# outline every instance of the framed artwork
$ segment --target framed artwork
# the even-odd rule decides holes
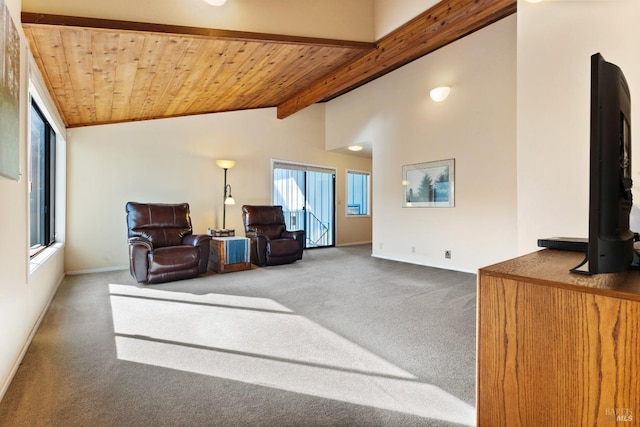
[[[0,175],[17,180],[19,179],[19,104],[20,58],[20,38],[4,0],[0,0]]]
[[[402,181],[403,187],[403,207],[454,207],[454,195],[455,159],[443,160],[402,166],[403,179]]]

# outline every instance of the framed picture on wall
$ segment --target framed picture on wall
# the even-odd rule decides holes
[[[0,0],[0,175],[16,180],[19,178],[19,119],[20,43],[19,36],[8,9],[5,4],[4,0]]]
[[[454,188],[455,166],[455,159],[450,159],[416,164],[404,165],[402,169],[403,198],[402,207],[454,207]]]

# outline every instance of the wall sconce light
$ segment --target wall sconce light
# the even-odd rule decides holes
[[[363,150],[363,146],[358,144],[359,145],[354,145],[348,146],[348,149],[355,152]]]
[[[226,205],[231,205],[235,204],[235,201],[231,195],[231,186],[227,184],[227,170],[235,166],[236,162],[232,160],[216,160],[216,165],[224,170],[224,181],[223,212],[223,216],[222,229],[226,229]],[[227,196],[227,190],[229,191]]]
[[[430,92],[430,96],[433,101],[437,102],[441,102],[445,100],[448,96],[450,92],[450,87],[446,86],[441,86],[443,87],[438,87],[431,90]]]
[[[205,0],[205,2],[213,6],[221,6],[225,4],[227,0]]]

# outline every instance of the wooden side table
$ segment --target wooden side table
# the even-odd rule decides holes
[[[247,270],[251,269],[250,256],[250,239],[243,237],[212,237],[210,244],[210,261],[211,269],[218,273],[223,273]]]

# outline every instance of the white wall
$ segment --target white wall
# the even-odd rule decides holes
[[[371,171],[371,159],[326,152],[324,146],[325,137],[324,126],[325,122],[324,105],[315,105],[285,120],[277,120],[274,109],[243,111],[71,129],[68,133],[68,220],[65,270],[74,272],[128,266],[125,203],[129,201],[172,203],[185,201],[190,204],[194,233],[204,233],[208,227],[222,228],[223,171],[214,164],[216,159],[233,159],[238,163],[227,173],[236,205],[226,207],[226,227],[236,229],[237,235],[245,235],[240,214],[242,204],[269,204],[271,200],[271,159],[283,160],[337,168],[337,245],[371,241],[371,218],[346,219],[344,214],[345,172],[347,168]]]
[[[4,393],[25,349],[29,337],[62,278],[64,257],[61,250],[49,252],[49,260],[31,273],[29,263],[28,224],[27,137],[28,84],[27,71],[26,40],[19,25],[20,7],[20,0],[5,0],[21,38],[21,71],[20,76],[21,88],[20,111],[20,167],[21,179],[16,181],[0,176],[0,204],[1,208],[0,235],[2,239],[0,246],[0,326],[0,399]]]
[[[474,271],[479,267],[514,256],[516,252],[516,39],[516,16],[511,16],[439,50],[327,104],[327,148],[336,147],[369,139],[373,144],[373,213],[373,251],[375,256],[465,271]],[[402,165],[441,160],[455,157],[455,208],[402,208]],[[439,104],[429,100],[429,89],[442,85],[451,85],[449,99]],[[443,253],[447,249],[452,251],[452,259],[446,260]]]
[[[433,6],[439,2],[439,0],[373,0],[374,8],[375,40],[378,40]]]
[[[517,50],[518,96],[517,114],[518,126],[518,252],[525,253],[536,250],[537,238],[557,236],[588,237],[589,124],[590,86],[590,56],[599,51],[606,60],[621,67],[630,86],[632,102],[632,127],[640,127],[640,109],[634,106],[640,99],[640,57],[637,53],[637,42],[640,38],[640,3],[636,0],[618,0],[614,1],[587,2],[551,1],[534,4],[518,1],[518,43]],[[636,186],[640,183],[640,151],[637,144],[633,144],[632,155],[633,178]]]
[[[75,0],[23,0],[23,10],[30,12],[155,23],[289,35],[361,41],[374,41],[373,0],[230,0],[222,7],[213,7],[201,0],[121,0],[99,1]]]

